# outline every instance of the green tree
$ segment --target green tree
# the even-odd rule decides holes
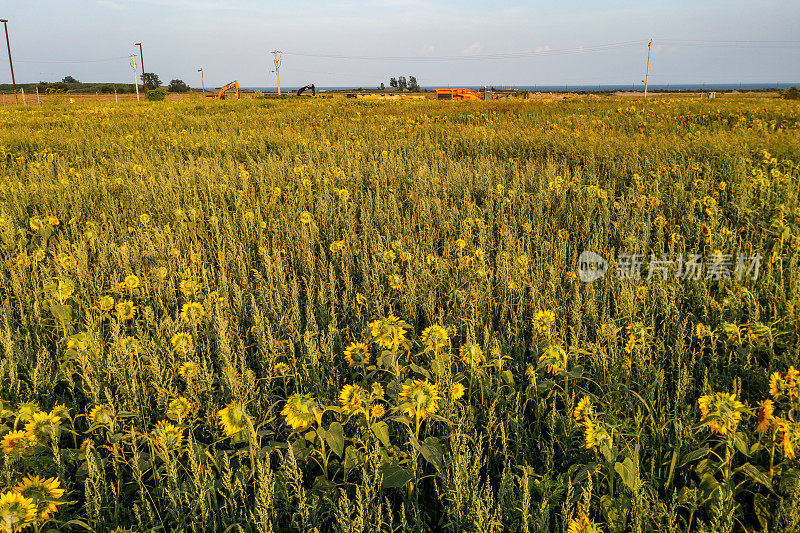
[[[182,80],[178,79],[174,79],[169,82],[168,89],[171,92],[184,93],[190,90],[187,84]]]
[[[71,76],[65,76],[62,81],[63,83],[72,84],[76,83],[80,83],[78,80]]]
[[[796,86],[792,86],[787,90],[782,95],[784,99],[789,99],[791,100],[800,99],[800,91]]]
[[[142,73],[142,81],[146,88],[150,90],[157,89],[161,85],[161,81],[156,73]]]
[[[419,85],[415,76],[410,76],[409,78],[408,87],[410,91],[414,92],[418,92],[421,90],[420,89]]]
[[[398,82],[396,78],[392,77],[390,79],[390,87],[398,87]]]
[[[400,76],[397,81],[397,87],[402,91],[407,89],[408,88],[408,84],[405,76]]]

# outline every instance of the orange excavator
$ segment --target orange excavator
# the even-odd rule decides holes
[[[218,94],[212,95],[207,96],[207,98],[215,100],[219,100],[226,99],[226,92],[232,89],[235,89],[235,95],[236,99],[240,98],[238,79],[225,85],[219,89]]]
[[[470,89],[460,88],[439,88],[434,89],[436,100],[483,100],[485,95],[481,92]]]

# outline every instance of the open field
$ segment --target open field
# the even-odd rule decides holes
[[[715,101],[595,99],[477,102],[393,102],[308,99],[0,106],[0,528],[73,531],[448,531],[798,531],[800,527],[800,374],[800,291],[800,107],[791,101],[727,97]],[[607,275],[587,284],[577,266],[583,250],[609,260]]]

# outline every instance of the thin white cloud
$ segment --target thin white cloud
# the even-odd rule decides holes
[[[478,54],[483,51],[484,47],[482,44],[476,41],[471,44],[462,51],[462,55],[473,55]]]
[[[549,45],[543,45],[545,46],[540,46],[536,47],[535,52],[537,53],[541,53],[550,51],[551,49]]]
[[[108,0],[97,0],[97,4],[100,6],[110,9],[117,10],[123,10],[124,6],[118,3]]]

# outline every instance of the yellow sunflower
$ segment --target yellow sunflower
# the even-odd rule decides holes
[[[567,533],[602,533],[602,528],[589,519],[585,512],[581,510],[569,523]]]
[[[117,315],[118,319],[123,320],[129,320],[133,318],[137,311],[137,307],[132,303],[134,302],[128,300],[119,302],[116,306]]]
[[[388,316],[390,317],[376,320],[370,323],[371,333],[374,340],[379,347],[389,350],[397,350],[400,345],[406,342],[406,330],[411,326],[393,315]]]
[[[111,425],[114,421],[116,416],[114,411],[111,407],[104,404],[99,404],[92,409],[89,414],[89,419],[95,424],[106,426]]]
[[[191,411],[191,404],[185,397],[181,396],[171,401],[168,406],[167,415],[170,419],[176,420],[178,423],[182,423],[184,419]]]
[[[438,392],[437,386],[427,381],[414,380],[409,384],[404,384],[401,392],[399,396],[402,410],[409,416],[421,420],[436,412],[438,408],[437,401],[441,399]]]
[[[171,423],[164,421],[159,421],[153,431],[153,436],[157,445],[165,449],[178,449],[181,445],[183,437],[183,429],[178,427]]]
[[[40,520],[45,521],[49,519],[51,515],[57,512],[57,505],[63,504],[60,501],[64,494],[64,490],[60,486],[60,481],[56,478],[45,479],[34,475],[23,478],[13,490],[17,493],[30,500],[36,508],[36,512]]]
[[[464,396],[465,392],[465,388],[463,384],[459,383],[456,383],[451,386],[450,391],[450,395],[452,400],[458,400]]]
[[[707,421],[703,424],[712,431],[722,435],[727,434],[742,418],[742,414],[745,410],[744,405],[736,399],[734,394],[718,392],[716,394],[703,396],[697,401],[701,412],[701,420],[705,420],[711,416],[715,418]]]
[[[12,431],[4,435],[0,443],[3,453],[7,455],[19,455],[27,451],[28,449],[34,442],[31,435],[26,431],[21,430],[17,431]]]
[[[345,385],[342,389],[339,396],[340,403],[345,414],[352,415],[364,412],[367,401],[367,393],[361,386],[355,385]]]
[[[138,340],[131,336],[123,338],[120,342],[120,346],[123,352],[128,355],[137,356],[140,352],[140,344]]]
[[[237,402],[232,402],[222,409],[218,411],[219,424],[223,430],[226,436],[231,436],[245,429],[248,425],[248,416],[244,408]]]
[[[115,302],[113,297],[109,295],[105,295],[99,299],[98,307],[102,311],[107,312],[111,311],[114,307]]]
[[[198,365],[192,361],[187,361],[181,365],[178,372],[180,376],[186,380],[189,380],[198,376],[199,376],[200,370]]]
[[[376,419],[381,418],[385,415],[386,411],[383,405],[379,404],[376,404],[372,407],[371,412],[371,416]]]
[[[37,440],[41,442],[45,442],[49,441],[52,435],[58,435],[61,418],[59,416],[45,412],[39,412],[34,414],[32,419],[27,423],[25,428],[27,432]]]
[[[369,351],[367,345],[363,343],[352,343],[345,349],[344,353],[345,359],[351,367],[364,367],[369,363],[370,357]]]
[[[274,365],[273,370],[275,374],[280,376],[284,376],[289,373],[290,369],[288,364],[284,362],[279,362]]]
[[[783,420],[777,424],[780,433],[782,450],[786,459],[794,459],[796,456],[796,448],[799,443],[800,445],[800,425]]]
[[[192,336],[188,333],[182,332],[178,332],[172,337],[171,341],[174,351],[178,354],[185,355],[191,350],[192,346]]]
[[[200,323],[205,315],[205,311],[201,303],[197,302],[190,302],[184,304],[182,309],[181,316],[186,323],[191,326],[195,326]]]
[[[307,394],[298,394],[293,395],[287,399],[286,403],[281,413],[285,418],[286,424],[292,427],[293,431],[299,431],[309,428],[311,424],[317,420],[317,416],[321,414],[321,407],[314,398]]]
[[[15,532],[23,529],[36,519],[37,508],[31,499],[13,491],[9,491],[4,494],[0,495],[0,526],[4,532]]]
[[[774,418],[773,414],[774,412],[774,408],[773,401],[769,399],[765,399],[760,405],[758,411],[758,419],[757,432],[764,432],[771,424]]]
[[[553,311],[549,310],[543,310],[535,313],[533,320],[534,329],[539,333],[547,333],[555,324],[555,315]]]
[[[544,365],[546,371],[552,374],[558,374],[559,371],[566,371],[567,367],[568,357],[567,352],[559,345],[548,345],[544,350],[538,361],[540,365]]]
[[[592,406],[590,398],[588,396],[584,396],[578,403],[575,408],[573,414],[574,418],[576,422],[580,422],[592,414]]]
[[[132,291],[140,286],[140,280],[135,274],[131,274],[126,276],[123,281],[125,286],[128,291]]]
[[[472,366],[476,366],[480,364],[484,361],[484,352],[478,344],[474,343],[469,343],[462,346],[459,351],[460,358],[466,363]]]

